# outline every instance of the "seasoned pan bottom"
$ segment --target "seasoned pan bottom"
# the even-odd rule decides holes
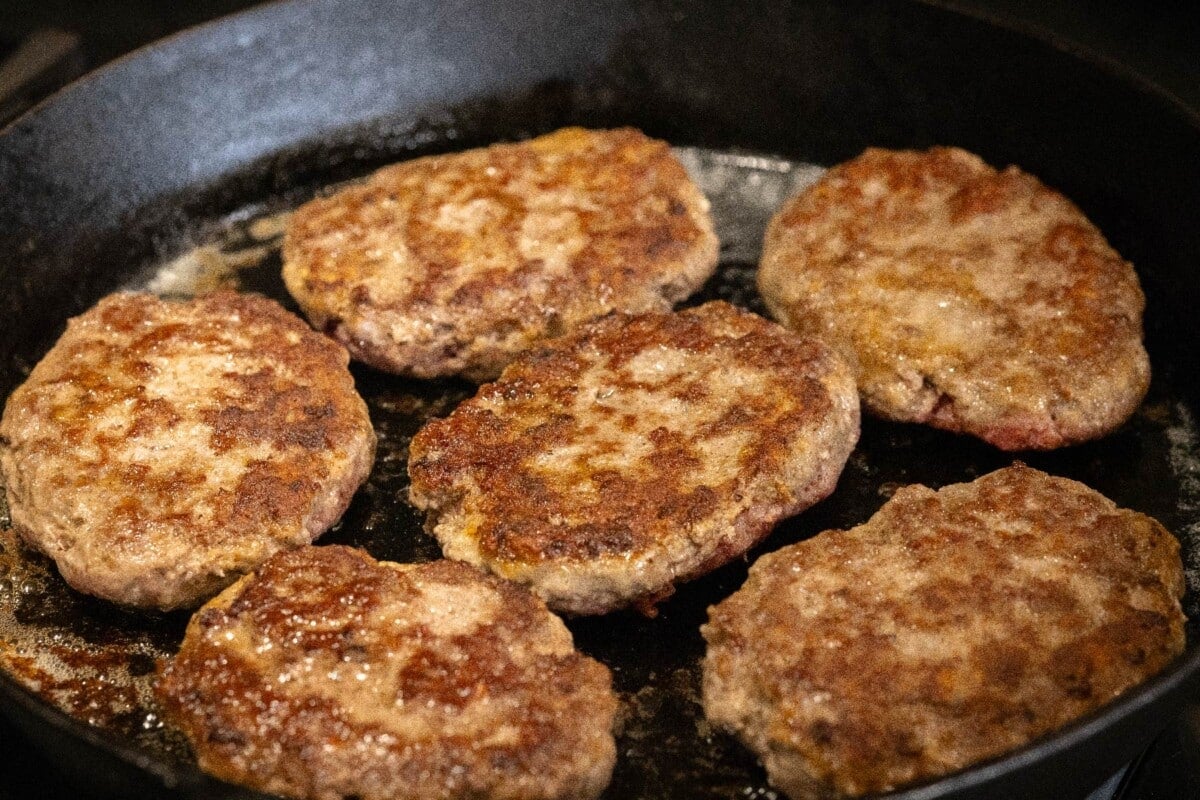
[[[650,620],[632,612],[569,621],[579,649],[611,666],[623,703],[623,725],[609,798],[715,798],[775,796],[753,758],[732,739],[709,728],[698,705],[703,642],[698,632],[708,608],[742,584],[748,563],[759,554],[830,528],[852,526],[866,520],[898,486],[918,481],[934,487],[969,480],[1010,463],[1014,458],[972,439],[923,428],[866,419],[860,442],[831,498],[781,526],[750,556],[679,589]],[[187,614],[154,615],[128,612],[69,590],[49,561],[25,549],[8,526],[6,509],[0,508],[0,664],[25,686],[78,719],[139,746],[180,770],[193,769],[186,743],[160,719],[151,692],[156,660],[170,656],[181,640]],[[1129,423],[1104,440],[1056,452],[1023,454],[1022,459],[1036,468],[1082,481],[1124,506],[1155,516],[1185,541],[1189,589],[1184,611],[1195,619],[1200,588],[1200,526],[1188,524],[1200,513],[1200,441],[1190,406],[1160,370],[1144,403]],[[375,469],[338,526],[319,541],[363,547],[381,560],[422,561],[439,557],[438,545],[422,529],[422,518],[406,503],[408,441],[428,417],[444,415],[475,389],[459,381],[422,382],[402,379],[355,365],[356,382],[368,405],[380,441]],[[691,302],[722,298],[763,314],[753,280],[763,231],[770,214],[787,196],[819,177],[822,168],[762,155],[678,147],[676,152],[711,200],[722,246],[720,271]],[[205,225],[187,249],[129,286],[167,294],[188,294],[222,285],[266,294],[297,310],[282,287],[278,248],[288,208],[256,204]]]

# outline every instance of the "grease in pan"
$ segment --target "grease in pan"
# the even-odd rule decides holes
[[[7,573],[0,581],[0,652],[6,671],[49,701],[150,754],[159,769],[190,783],[199,780],[175,727],[163,724],[158,708],[147,701],[153,657],[176,650],[187,618],[134,616],[69,591],[45,561],[22,551],[6,534],[0,566]],[[614,683],[628,700],[617,768],[605,798],[726,798],[767,794],[766,778],[736,741],[714,734],[699,716],[699,662],[704,650],[698,631],[707,606],[734,590],[745,567],[738,560],[706,578],[682,586],[654,620],[626,614],[568,620],[580,649],[614,667]],[[1188,510],[1200,502],[1194,483],[1198,434],[1184,387],[1164,369],[1146,402],[1116,434],[1083,447],[1026,456],[1033,462],[1080,479],[1190,535]],[[424,561],[438,556],[437,542],[420,534],[420,518],[398,499],[407,492],[405,465],[409,438],[430,416],[443,416],[471,391],[460,382],[405,382],[351,365],[380,436],[378,464],[339,527],[323,540],[365,547],[377,557],[395,561]],[[897,484],[945,485],[998,466],[999,453],[963,437],[952,437],[927,428],[867,419],[863,437],[840,478],[838,491],[803,515],[781,524],[772,535],[772,547],[825,529],[859,524]],[[822,168],[760,154],[684,148],[675,152],[710,198],[722,243],[722,268],[697,299],[723,298],[762,311],[752,276],[766,221],[782,199],[818,176]],[[215,222],[198,241],[197,257],[173,260],[151,278],[158,289],[182,294],[216,280],[264,292],[286,304],[291,302],[279,281],[278,240],[271,237],[289,207],[279,202],[246,206]],[[945,794],[978,779],[979,771],[969,770],[929,789]],[[216,795],[228,788],[204,783]],[[1127,709],[1116,709],[1119,719],[1129,719]],[[1091,748],[1072,756],[1087,760]],[[1030,773],[1023,767],[1011,779]]]

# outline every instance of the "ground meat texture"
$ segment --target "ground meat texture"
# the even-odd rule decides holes
[[[1085,485],[1017,465],[936,492],[918,484],[901,489],[867,523],[847,531],[830,531],[760,558],[742,589],[712,608],[703,634],[709,645],[703,667],[703,702],[708,719],[737,735],[763,762],[773,783],[795,800],[811,800],[879,793],[937,777],[1021,746],[1091,712],[1158,671],[1184,650],[1184,618],[1178,601],[1185,587],[1177,540],[1154,519],[1117,506]]]
[[[0,425],[0,463],[14,527],[28,543],[53,558],[66,581],[78,590],[126,605],[167,609],[197,605],[280,549],[309,543],[339,519],[373,464],[375,438],[364,402],[355,391],[345,350],[269,299],[220,291],[188,301],[166,301],[147,294],[114,294],[68,324],[67,331],[8,400]]]
[[[849,368],[827,347],[720,301],[677,313],[613,315],[528,352],[446,418],[432,421],[415,436],[410,450],[411,502],[428,512],[427,524],[448,557],[467,561],[531,586],[552,608],[572,614],[600,614],[635,603],[648,610],[678,582],[701,575],[749,549],[782,520],[829,495],[858,437],[858,402]]]
[[[970,153],[954,148],[935,148],[925,152],[873,150],[830,170],[817,184],[789,200],[774,217],[767,232],[758,283],[771,314],[787,326],[826,341],[854,364],[865,408],[881,416],[974,435],[1004,450],[1049,449],[1104,436],[1130,417],[1149,387],[1150,367],[1142,342],[1143,295],[1132,266],[1121,258],[1073,203],[1014,166],[998,172]]]
[[[382,370],[424,378],[459,374],[473,380],[493,379],[514,356],[537,340],[564,332],[613,310],[630,312],[665,311],[700,287],[717,267],[718,247],[707,201],[665,144],[630,128],[598,131],[570,128],[527,141],[411,160],[384,168],[361,183],[303,205],[292,218],[285,237],[283,277],[288,289],[314,325],[346,344],[353,356]]]
[[[361,550],[334,546],[303,548],[279,554],[195,613],[178,655],[162,669],[157,691],[170,719],[186,733],[204,770],[226,780],[289,797],[336,800],[347,796],[371,800],[595,798],[607,785],[616,756],[612,728],[617,705],[607,668],[575,650],[567,627],[527,590],[458,562],[440,561],[413,566],[376,561]]]

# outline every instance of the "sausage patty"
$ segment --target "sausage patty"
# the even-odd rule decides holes
[[[276,551],[312,541],[339,518],[371,467],[376,442],[365,405],[355,390],[345,350],[272,301],[258,296],[220,292],[187,301],[165,301],[146,294],[117,293],[68,323],[67,331],[8,400],[0,424],[0,463],[14,525],[26,541],[55,560],[64,579],[76,589],[127,605],[167,609],[198,604]]]
[[[827,347],[725,303],[715,302],[677,313],[612,315],[521,355],[499,378],[444,419],[431,421],[415,436],[410,450],[411,502],[429,512],[428,524],[448,557],[468,561],[530,586],[555,609],[575,614],[598,614],[637,602],[647,610],[677,582],[701,575],[745,551],[768,533],[777,521],[811,506],[831,492],[858,436],[858,402],[849,368]]]
[[[712,609],[703,633],[709,647],[703,667],[703,704],[710,720],[738,735],[763,760],[772,782],[796,800],[878,793],[943,774],[1018,747],[1092,711],[1158,671],[1184,650],[1184,620],[1178,600],[1184,589],[1178,542],[1154,519],[1117,506],[1085,485],[1018,465],[935,492],[919,484],[901,489],[867,523],[847,531],[830,531],[760,558],[742,589]]]
[[[367,800],[595,798],[607,785],[616,755],[612,727],[617,704],[607,667],[576,652],[566,626],[526,590],[455,561],[408,565],[376,561],[361,550],[332,546],[302,548],[277,555],[195,613],[178,654],[161,672],[157,690],[168,716],[185,732],[203,769],[223,779],[290,797],[332,800],[355,796]]]
[[[919,422],[977,436],[1004,450],[1055,448],[1106,435],[1131,415],[1147,390],[1151,370],[1142,342],[1143,295],[1132,267],[1117,254],[1074,204],[1014,166],[998,172],[970,153],[947,147],[924,152],[872,150],[829,171],[817,184],[788,201],[769,224],[757,283],[772,315],[792,329],[822,338],[855,365],[865,408],[892,420]]]
[[[285,285],[313,323],[347,345],[353,356],[380,369],[424,378],[460,374],[474,380],[494,378],[512,357],[538,339],[561,333],[613,310],[632,312],[667,310],[698,288],[716,270],[718,248],[707,201],[665,144],[631,129],[597,131],[569,128],[528,141],[418,159],[386,167],[364,182],[302,206],[291,219],[283,248]]]

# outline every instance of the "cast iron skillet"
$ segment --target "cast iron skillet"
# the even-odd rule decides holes
[[[0,133],[0,395],[7,396],[62,331],[66,320],[239,210],[285,206],[325,185],[401,157],[526,136],[571,123],[598,126],[632,124],[673,143],[833,164],[869,146],[961,145],[997,164],[1018,163],[1071,196],[1138,267],[1148,299],[1147,336],[1156,378],[1143,411],[1122,431],[1099,443],[1025,458],[1035,466],[1086,481],[1126,506],[1152,513],[1180,535],[1189,567],[1200,560],[1200,505],[1196,499],[1197,325],[1188,300],[1200,294],[1200,231],[1191,214],[1200,204],[1200,121],[1159,93],[1111,67],[1025,35],[934,6],[880,2],[716,3],[599,1],[580,6],[540,0],[404,1],[381,7],[369,0],[303,0],[260,8],[175,37],[118,62],[63,92]],[[610,662],[627,703],[650,703],[647,727],[623,736],[611,797],[767,796],[763,774],[735,743],[700,726],[693,699],[703,610],[738,586],[747,566],[739,561],[681,590],[653,621],[626,614],[571,623],[581,648]],[[1200,627],[1190,624],[1188,650],[1167,672],[1065,731],[999,760],[893,795],[897,798],[1070,797],[1089,790],[1143,749],[1179,706],[1193,697],[1200,664]],[[95,795],[251,796],[202,776],[192,765],[74,721],[0,673],[0,704],[25,732]],[[936,485],[965,480],[1011,460],[981,444],[921,428],[866,422],[859,454],[835,497],[776,533],[753,555],[829,527],[856,524],[876,510],[886,485],[917,480]],[[416,518],[398,498],[377,496],[357,501],[336,540],[363,543],[387,555],[431,555]],[[464,395],[463,385],[421,386],[358,369],[356,379],[372,397]],[[98,637],[110,620],[82,599],[75,618],[47,620]],[[171,638],[180,620],[116,617]],[[716,295],[747,277],[746,264],[726,263],[727,284],[708,287]],[[1195,569],[1185,610],[1197,617]]]

